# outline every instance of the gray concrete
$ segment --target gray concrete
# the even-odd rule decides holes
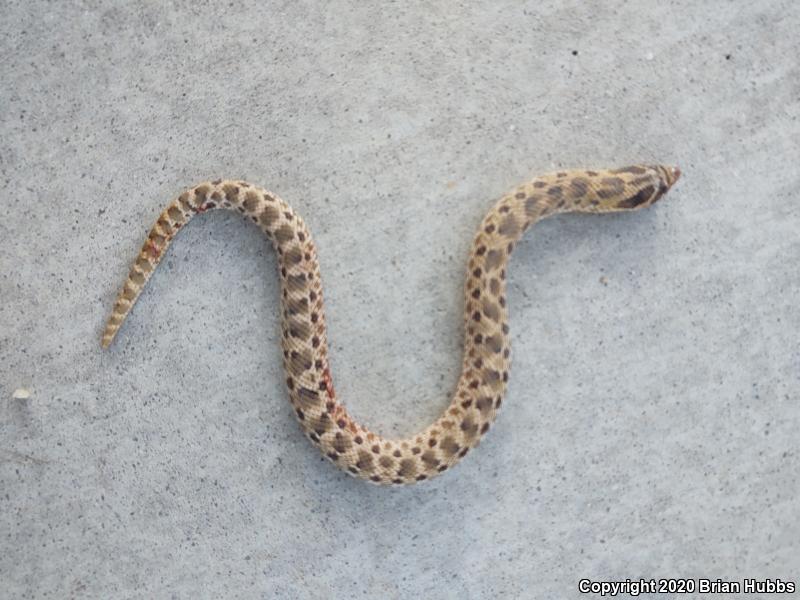
[[[695,577],[800,579],[800,447],[800,274],[800,174],[800,9],[795,1],[684,1],[583,3],[565,0],[458,7],[450,3],[295,3],[196,4],[3,1],[0,28],[0,167],[3,190],[0,316],[0,596],[4,598],[251,597],[278,598],[572,598],[581,578]],[[219,176],[250,179],[283,195],[307,219],[321,250],[337,389],[357,417],[384,434],[410,434],[445,407],[460,365],[461,282],[471,234],[496,195],[535,174],[564,167],[623,165],[638,161],[678,163],[686,175],[666,201],[648,212],[612,217],[558,217],[535,228],[513,257],[509,298],[515,362],[504,412],[481,448],[450,474],[412,489],[379,489],[348,478],[324,462],[300,434],[285,396],[279,356],[275,257],[258,230],[233,214],[205,215],[181,234],[111,350],[102,354],[97,340],[114,298],[146,232],[165,203],[185,186]],[[31,390],[29,399],[13,399],[17,387]]]

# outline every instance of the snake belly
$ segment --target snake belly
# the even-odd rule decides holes
[[[496,202],[480,224],[469,255],[465,291],[463,366],[452,399],[439,418],[420,432],[404,439],[385,439],[353,419],[335,393],[329,364],[323,298],[317,249],[305,222],[287,203],[273,193],[243,181],[218,180],[202,183],[183,192],[163,210],[145,241],[118,296],[101,339],[102,348],[108,348],[175,235],[196,214],[215,209],[235,210],[258,225],[271,241],[277,254],[281,288],[281,338],[288,396],[305,435],[335,465],[351,475],[378,484],[408,484],[432,478],[449,469],[476,447],[493,423],[502,404],[509,376],[510,346],[506,293],[507,263],[516,243],[530,226],[543,218],[566,212],[599,213],[638,210],[657,202],[681,175],[676,167],[637,165],[615,169],[562,171],[540,176],[509,191]]]

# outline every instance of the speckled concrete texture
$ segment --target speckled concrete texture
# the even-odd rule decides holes
[[[316,2],[233,3],[6,0],[0,25],[0,287],[0,598],[578,598],[578,580],[675,577],[800,579],[800,235],[800,6],[797,2],[665,1],[440,3]],[[358,418],[382,433],[399,436],[420,429],[446,406],[460,367],[463,270],[473,232],[496,196],[538,173],[568,167],[619,166],[637,162],[679,163],[685,175],[666,200],[650,211],[620,216],[561,216],[533,228],[511,260],[509,297],[514,364],[504,410],[482,446],[451,473],[407,490],[374,488],[334,470],[300,434],[283,388],[278,332],[276,260],[258,229],[234,214],[203,215],[182,232],[109,352],[100,352],[99,334],[130,263],[157,214],[183,187],[218,176],[249,179],[287,198],[309,224],[320,250],[337,391]]]

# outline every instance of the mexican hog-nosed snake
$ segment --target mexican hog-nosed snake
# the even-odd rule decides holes
[[[281,286],[282,344],[288,395],[304,433],[333,464],[355,476],[379,484],[407,484],[431,478],[450,468],[476,446],[492,424],[503,400],[510,369],[510,347],[506,293],[506,267],[515,244],[531,225],[546,217],[565,212],[597,213],[636,210],[652,205],[675,183],[681,172],[675,167],[638,165],[609,170],[571,170],[544,175],[515,188],[498,200],[483,220],[474,239],[468,262],[465,291],[463,367],[451,402],[437,420],[419,433],[400,440],[387,440],[356,422],[335,395],[329,364],[321,280],[316,247],[302,218],[284,201],[271,192],[242,181],[217,181],[202,183],[182,193],[161,214],[145,242],[118,297],[102,337],[102,347],[108,348],[175,235],[196,213],[223,208],[238,211],[261,227],[277,251]]]

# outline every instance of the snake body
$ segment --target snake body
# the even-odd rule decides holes
[[[517,187],[499,199],[480,224],[469,256],[465,290],[463,367],[451,402],[438,419],[419,433],[405,439],[387,440],[355,421],[335,394],[329,364],[321,278],[316,246],[303,219],[277,195],[243,181],[215,181],[202,183],[184,192],[164,209],[148,236],[117,299],[102,337],[102,346],[107,349],[177,232],[196,214],[222,208],[237,211],[260,226],[277,251],[281,285],[282,345],[288,395],[305,436],[335,465],[351,475],[379,484],[409,484],[431,478],[449,469],[476,447],[495,419],[504,397],[510,369],[510,345],[506,296],[506,267],[514,246],[532,224],[551,215],[568,212],[596,213],[637,210],[655,203],[677,180],[681,172],[675,167],[637,165],[618,169],[563,171],[545,175]]]

